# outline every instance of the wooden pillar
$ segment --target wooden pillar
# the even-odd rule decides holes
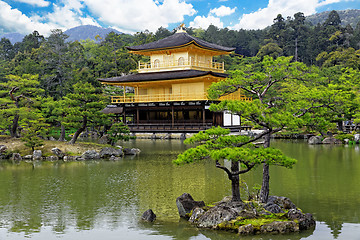
[[[137,124],[137,129],[139,126],[139,110],[137,106],[136,118]]]
[[[124,106],[123,110],[124,108],[123,113],[123,123],[126,124],[126,111]]]
[[[206,120],[205,107],[205,105],[204,105],[202,110],[202,114],[203,126],[205,126]]]
[[[173,104],[171,109],[172,111],[172,128],[174,128],[174,122],[175,118],[174,113],[174,106]]]

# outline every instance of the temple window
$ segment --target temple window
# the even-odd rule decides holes
[[[154,60],[154,66],[155,68],[159,68],[160,66],[160,61],[161,60],[158,59]]]
[[[185,65],[184,58],[182,57],[181,56],[178,60],[178,65],[180,66]]]

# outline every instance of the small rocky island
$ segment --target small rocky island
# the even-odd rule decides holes
[[[212,205],[207,205],[202,201],[195,201],[190,194],[185,193],[177,198],[176,201],[180,217],[184,218],[199,228],[207,228],[219,230],[228,230],[236,232],[241,235],[262,234],[268,233],[277,234],[296,232],[311,229],[315,227],[315,221],[310,213],[303,213],[290,199],[285,197],[270,196],[266,204],[256,201],[240,201],[234,202],[228,197],[217,203]]]

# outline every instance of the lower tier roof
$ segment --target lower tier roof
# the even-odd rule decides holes
[[[228,74],[209,71],[191,70],[180,70],[178,71],[167,71],[159,72],[143,73],[131,74],[123,76],[118,77],[106,78],[98,79],[101,83],[108,84],[122,83],[129,82],[134,82],[155,81],[165,80],[180,79],[200,77],[208,75],[211,75],[217,77],[224,78],[228,77]]]

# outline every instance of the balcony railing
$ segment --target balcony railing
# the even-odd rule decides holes
[[[114,104],[121,103],[144,103],[165,102],[188,101],[202,101],[211,100],[207,97],[207,93],[203,92],[205,93],[199,93],[193,94],[195,93],[183,94],[162,94],[148,95],[126,96],[112,96],[110,101]],[[243,95],[238,92],[236,92],[219,98],[219,100],[234,100],[251,101],[251,98],[247,97]]]
[[[147,62],[145,63],[139,62],[139,72],[165,71],[168,70],[181,70],[188,69],[205,70],[209,70],[219,72],[224,72],[224,63],[214,62],[205,62],[190,60],[177,60],[179,61],[157,62]]]

